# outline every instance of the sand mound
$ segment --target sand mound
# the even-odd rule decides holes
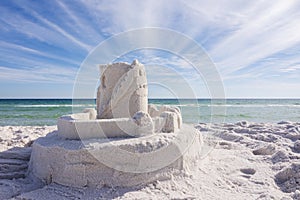
[[[300,190],[300,163],[293,163],[288,167],[276,174],[275,179],[277,183],[281,188],[284,192],[295,192],[296,190]]]

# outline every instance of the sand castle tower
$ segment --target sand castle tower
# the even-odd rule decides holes
[[[102,72],[101,79],[101,83],[98,89],[97,98],[97,119],[122,118],[127,118],[132,117],[135,113],[140,111],[146,113],[147,113],[148,109],[148,94],[147,81],[146,74],[144,66],[140,64],[136,59],[131,65],[126,63],[118,63],[100,66]]]
[[[84,187],[118,186],[129,186],[145,184],[156,180],[165,179],[172,174],[181,172],[188,169],[193,160],[200,156],[200,151],[202,143],[201,134],[193,127],[182,123],[182,119],[180,109],[176,107],[164,106],[157,107],[153,105],[148,105],[148,93],[146,73],[143,65],[136,60],[131,63],[117,63],[100,66],[101,70],[100,84],[97,94],[97,109],[87,109],[81,113],[63,116],[58,119],[58,131],[49,134],[45,137],[40,138],[34,143],[30,162],[29,175],[48,184],[52,182],[69,186]]]

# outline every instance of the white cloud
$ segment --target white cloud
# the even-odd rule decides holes
[[[66,30],[64,28],[66,27],[61,27],[57,24],[45,18],[34,10],[33,10],[26,6],[28,4],[20,4],[20,7],[23,9],[34,18],[34,20],[26,18],[19,13],[14,13],[14,16],[5,18],[4,22],[4,26],[10,26],[15,31],[23,34],[35,39],[38,39],[39,41],[47,43],[51,45],[55,45],[59,47],[63,47],[67,44],[69,46],[74,46],[76,45],[82,48],[86,51],[91,50],[92,46],[88,45],[84,42],[81,41],[74,36]],[[1,8],[0,11],[4,16],[11,16],[10,11],[5,9],[6,8]]]
[[[244,68],[256,62],[273,54],[291,47],[300,42],[300,36],[298,33],[300,30],[300,20],[298,12],[299,6],[296,1],[274,1],[264,4],[258,5],[257,9],[252,12],[248,17],[248,22],[243,25],[240,29],[215,46],[215,47],[211,52],[212,57],[216,59],[218,65],[222,70],[224,74],[228,74],[240,69]],[[262,8],[266,8],[263,12]]]
[[[24,46],[16,44],[0,41],[0,52],[12,54],[15,56],[22,57],[26,56],[26,53],[32,54],[32,55],[40,57],[40,56],[43,57],[57,61],[62,61],[68,63],[69,65],[78,66],[80,65],[80,62],[78,62],[74,61],[76,60],[64,58],[66,57],[62,55],[56,55],[52,53],[54,52],[44,52],[40,50],[31,48]]]
[[[71,3],[67,3],[63,1],[57,0],[55,1],[61,10],[62,9],[66,14],[65,18],[70,18],[71,20],[68,27],[71,29],[84,39],[84,41],[90,41],[94,43],[92,44],[98,43],[104,39],[103,36],[101,36],[99,29],[101,28],[93,25],[85,15],[84,13],[80,13],[80,10],[75,10],[70,7]]]
[[[76,2],[55,0],[49,16],[42,12],[47,8],[37,9],[43,5],[36,3],[28,4],[21,2],[14,2],[24,11],[11,13],[8,8],[0,7],[0,13],[4,16],[0,20],[0,29],[3,34],[12,32],[22,36],[29,41],[34,40],[50,46],[76,52],[87,52],[105,38],[113,34],[132,29],[144,27],[160,27],[173,29],[185,34],[194,39],[205,48],[217,66],[224,80],[235,83],[239,80],[250,80],[254,77],[268,80],[270,84],[279,80],[295,84],[292,88],[299,88],[298,80],[300,75],[299,71],[300,21],[300,2],[296,0],[283,1],[279,0],[269,1],[259,0],[255,1],[233,0],[214,0],[208,1],[202,0],[196,1],[192,0],[156,1],[149,0],[141,1],[130,0],[116,1],[81,0]],[[53,52],[47,52],[41,49],[12,41],[0,42],[3,61],[7,61],[11,66],[2,67],[3,73],[1,79],[48,81],[54,80],[61,74],[66,73],[67,79],[72,80],[75,75],[75,68],[78,64],[76,61]],[[200,77],[190,72],[191,68],[187,62],[175,56],[163,58],[153,54],[145,54],[140,56],[140,61],[146,64],[171,66],[188,79],[198,81]],[[157,73],[157,77],[167,77],[171,74],[161,72]],[[31,61],[27,54],[37,55],[36,59]],[[39,58],[42,57],[47,58],[49,63],[43,63]],[[176,81],[171,75],[168,79],[170,83]],[[179,48],[187,47],[178,41]],[[60,61],[72,65],[68,66],[61,65]],[[195,55],[195,60],[201,60],[199,55]],[[24,12],[31,17],[23,17]],[[290,51],[291,55],[285,55],[286,51]],[[38,70],[34,73],[30,73],[32,69]],[[57,65],[50,62],[57,60]],[[113,48],[106,52],[114,52]],[[15,69],[17,65],[23,69]],[[46,72],[43,67],[50,70]],[[251,80],[247,83],[251,85]]]
[[[49,29],[57,32],[63,36],[67,39],[88,51],[91,50],[92,47],[83,42],[79,40],[69,33],[68,32],[68,31],[56,24],[45,18],[33,10],[31,9],[25,8],[28,12],[29,13],[33,16],[38,20],[42,22],[42,24],[47,25]]]

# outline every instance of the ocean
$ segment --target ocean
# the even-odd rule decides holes
[[[207,123],[232,123],[244,120],[251,122],[259,122],[300,121],[300,99],[233,99],[221,100],[199,99],[194,100],[190,99],[149,99],[149,102],[158,106],[163,105],[175,105],[181,108],[184,123],[189,123],[196,124],[200,122]],[[0,126],[12,125],[29,126],[34,126],[55,125],[58,117],[75,112],[80,112],[85,108],[94,108],[96,103],[94,99],[90,100],[55,99],[0,99]]]

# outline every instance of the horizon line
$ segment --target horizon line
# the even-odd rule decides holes
[[[202,97],[192,98],[187,98],[189,97],[183,98],[176,98],[164,97],[166,98],[158,97],[151,97],[147,99],[150,100],[155,100],[159,99],[166,100],[174,100],[178,99],[187,100],[195,100],[193,99],[202,100],[231,100],[235,99],[239,100],[243,99],[256,100],[295,100],[300,100],[300,97],[235,97],[217,98]],[[0,100],[96,100],[96,98],[75,98],[77,99],[69,98],[60,98],[62,97],[57,98],[53,97],[47,98],[27,97],[23,98],[18,97],[14,98],[10,97],[0,97]]]

